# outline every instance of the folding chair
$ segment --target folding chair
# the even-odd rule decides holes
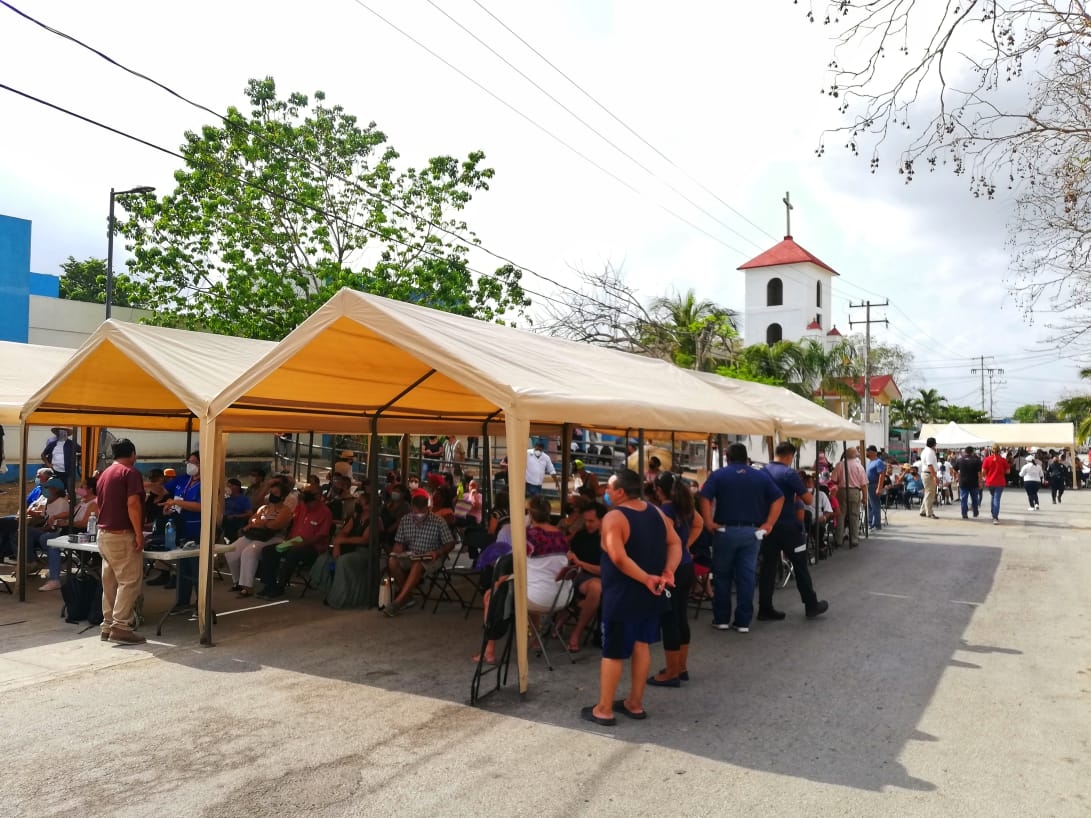
[[[513,644],[514,629],[514,578],[509,574],[493,586],[482,632],[482,639],[478,662],[471,682],[470,705],[475,706],[483,697],[498,691],[502,685],[506,685]],[[485,650],[489,641],[504,642],[495,665],[488,665],[485,661]],[[495,686],[491,689],[481,692],[482,680],[490,674],[495,674]]]
[[[536,606],[528,601],[528,613],[543,616],[540,626],[535,626],[532,617],[529,624],[532,634],[537,641],[539,655],[545,660],[548,670],[553,671],[553,665],[548,653],[543,636],[558,638],[571,663],[575,664],[576,658],[568,648],[567,642],[557,626],[557,614],[566,610],[574,596],[575,590],[571,581],[578,571],[573,565],[557,583],[557,587],[552,604],[548,607]]]
[[[711,602],[712,596],[712,570],[708,567],[695,563],[695,581],[690,594],[690,605],[694,608],[693,619],[697,619],[705,602]]]
[[[473,570],[471,565],[459,564],[465,555],[465,542],[461,535],[456,532],[457,547],[447,556],[433,573],[422,578],[420,585],[424,606],[434,602],[433,613],[437,613],[441,602],[458,602],[464,609],[468,604],[454,585],[454,581],[457,576],[467,575]]]

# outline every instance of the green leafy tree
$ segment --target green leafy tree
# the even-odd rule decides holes
[[[937,419],[942,422],[954,422],[960,424],[966,424],[989,423],[990,419],[987,413],[972,407],[957,405],[945,405]]]
[[[889,404],[890,420],[892,426],[903,429],[917,429],[921,423],[915,402],[910,399],[892,399]]]
[[[1053,409],[1043,404],[1029,404],[1018,407],[1012,414],[1012,419],[1018,422],[1023,423],[1056,422],[1058,418],[1057,412]]]
[[[678,294],[653,299],[649,311],[651,321],[647,328],[650,344],[661,347],[664,353],[677,365],[684,368],[710,371],[734,356],[734,343],[738,338],[735,312],[707,300],[699,300],[691,288],[683,295]]]
[[[934,389],[922,389],[917,397],[912,400],[913,411],[918,420],[923,423],[933,423],[943,420],[947,402],[946,398],[942,396]]]
[[[105,303],[107,276],[106,262],[102,259],[90,258],[80,261],[69,255],[67,260],[61,264],[61,273],[59,287],[59,296],[63,299],[96,303]],[[116,307],[138,307],[143,306],[140,299],[140,288],[126,275],[115,271],[112,303]]]
[[[119,227],[133,251],[132,272],[140,280],[143,300],[155,310],[154,322],[265,339],[281,339],[340,288],[347,287],[488,320],[521,313],[530,303],[520,285],[521,271],[508,264],[489,276],[475,276],[467,266],[468,253],[478,241],[460,215],[475,193],[486,189],[495,171],[482,165],[484,154],[475,151],[462,160],[449,156],[432,157],[423,167],[398,169],[399,154],[373,122],[363,126],[339,105],[326,105],[324,94],[278,96],[273,78],[248,82],[249,113],[231,107],[224,121],[184,135],[185,167],[175,173],[176,189],[161,198],[146,196],[129,202],[130,219]]]

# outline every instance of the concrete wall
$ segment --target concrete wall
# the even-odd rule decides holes
[[[105,305],[95,303],[74,301],[52,297],[30,295],[28,307],[29,322],[28,343],[77,349],[105,319]],[[141,318],[151,315],[149,311],[115,306],[112,311],[114,319],[137,323]]]

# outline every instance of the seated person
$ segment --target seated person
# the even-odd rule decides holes
[[[354,511],[354,499],[351,489],[351,482],[346,476],[335,474],[331,476],[329,486],[323,498],[330,510],[334,521],[340,523],[345,521]]]
[[[570,496],[564,505],[564,514],[556,526],[570,539],[582,529],[583,521],[583,512],[589,505],[579,493]]]
[[[15,544],[18,530],[18,515],[13,514],[0,517],[0,559],[16,556]],[[25,500],[25,507],[28,511],[42,497],[44,484],[55,475],[50,468],[44,467],[37,470],[35,482]]]
[[[285,587],[293,574],[299,567],[312,565],[320,554],[325,553],[329,546],[333,523],[331,512],[312,485],[307,484],[301,495],[301,501],[295,510],[288,538],[281,543],[267,544],[262,548],[259,570],[264,585],[258,597],[272,599],[283,595]]]
[[[601,522],[607,510],[606,506],[600,503],[582,507],[582,528],[573,535],[570,541],[570,549],[567,555],[568,563],[579,570],[572,582],[576,592],[581,597],[579,617],[568,641],[569,652],[579,650],[581,636],[599,609],[602,588],[600,567],[601,557]]]
[[[234,548],[224,554],[234,581],[231,591],[238,591],[240,597],[252,596],[254,580],[263,548],[268,544],[282,542],[284,533],[293,522],[293,513],[286,502],[285,481],[277,480],[269,490],[268,502],[261,506],[241,532],[242,536],[233,542]]]
[[[446,482],[437,485],[431,497],[431,512],[442,519],[452,529],[456,524],[456,520],[454,508],[454,490]],[[437,476],[433,473],[430,477]]]
[[[830,499],[825,491],[821,490],[814,494],[815,504],[806,506],[805,523],[809,530],[813,524],[814,505],[817,504],[818,516],[818,522],[820,526],[820,535],[823,526],[834,519],[835,515]],[[814,491],[814,476],[809,474],[803,474],[804,485],[810,493]]]
[[[885,484],[882,499],[884,506],[888,508],[905,503],[905,498],[902,472],[895,469],[893,465],[888,465],[886,471]]]
[[[382,506],[380,513],[382,544],[388,551],[392,549],[397,531],[402,518],[410,512],[410,495],[403,486],[399,485],[392,488],[389,501]]]
[[[91,514],[98,514],[98,506],[96,492],[96,477],[91,477],[80,481],[76,489],[78,500],[72,520],[72,528],[77,531],[86,531],[87,523]],[[48,547],[48,559],[49,573],[47,582],[40,587],[39,591],[48,591],[61,589],[60,574],[62,549],[54,547]],[[67,503],[63,516],[54,521],[61,528],[68,526],[68,511]],[[42,550],[46,549],[44,538],[40,543]],[[51,538],[55,534],[51,534],[46,539]]]
[[[27,576],[36,576],[42,569],[37,560],[37,551],[45,549],[44,542],[49,539],[60,535],[61,529],[58,520],[68,521],[69,505],[63,481],[56,477],[51,477],[44,486],[42,494],[27,511],[27,523],[25,544]]]
[[[354,509],[345,522],[337,529],[332,541],[332,558],[336,561],[343,554],[351,553],[358,549],[368,545],[370,541],[370,505],[367,494],[362,491],[356,495]]]
[[[228,542],[234,541],[240,536],[240,532],[251,516],[253,511],[250,498],[243,492],[241,481],[236,478],[229,478],[227,482],[227,492],[222,523],[223,534]]]
[[[905,493],[908,502],[914,499],[921,500],[923,499],[924,486],[918,468],[914,466],[910,469],[909,477],[904,481]]]
[[[383,610],[386,615],[391,618],[410,604],[412,593],[425,575],[436,571],[455,544],[455,538],[446,522],[428,510],[428,497],[423,492],[412,497],[410,513],[402,517],[395,536],[395,541],[388,560],[388,568],[398,585],[399,593]]]
[[[483,501],[478,482],[475,478],[470,478],[462,495],[461,501],[456,504],[456,521],[461,525],[481,525],[483,508]]]

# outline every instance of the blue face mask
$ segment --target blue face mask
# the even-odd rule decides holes
[[[612,505],[610,496],[608,492],[603,494],[603,499],[604,503],[608,508]]]

